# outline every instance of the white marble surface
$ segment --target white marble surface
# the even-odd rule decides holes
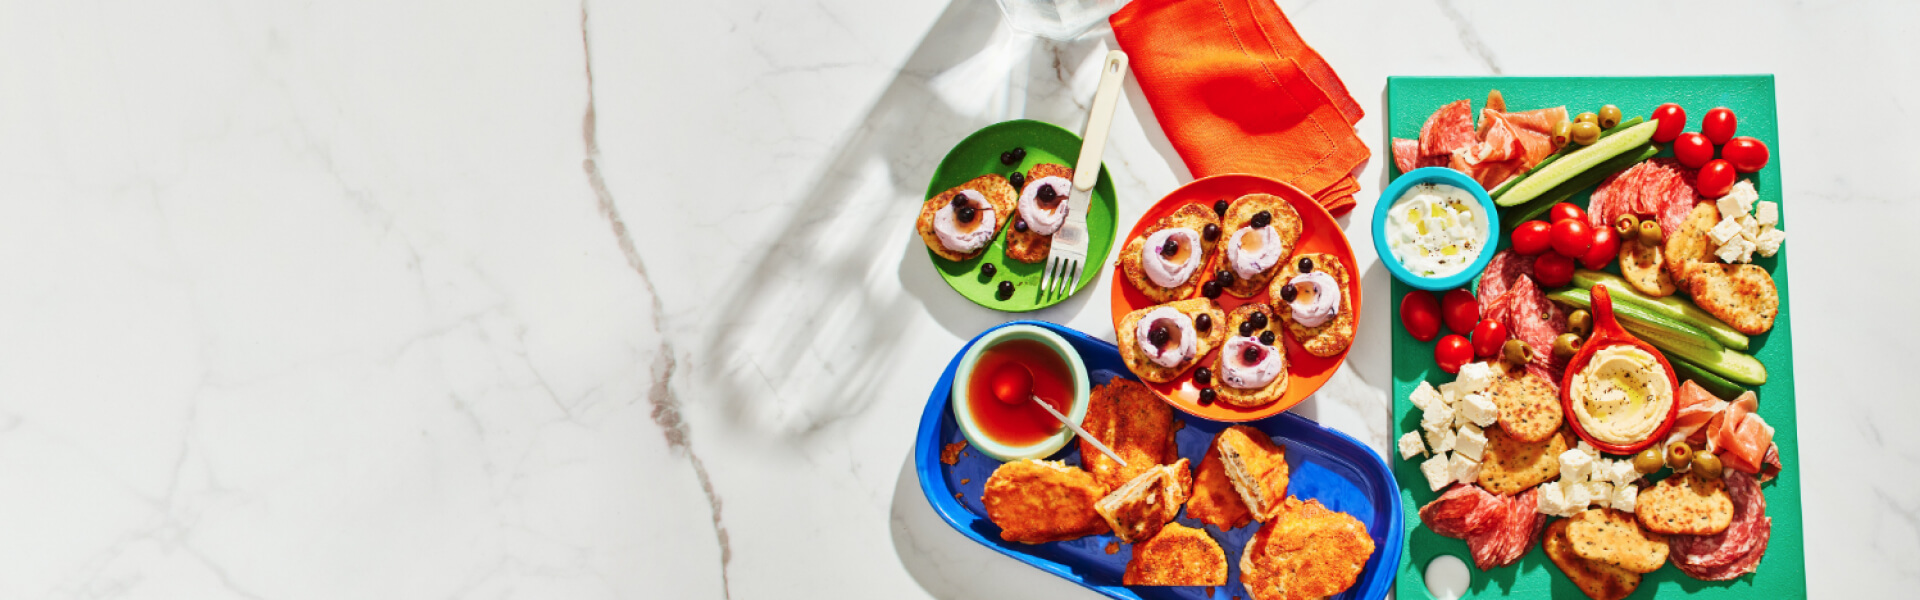
[[[937,279],[908,224],[932,166],[956,139],[984,124],[1022,115],[1079,127],[1109,35],[1038,45],[1009,32],[987,0],[756,0],[504,3],[424,2],[227,3],[190,0],[169,3],[9,2],[0,6],[0,402],[0,598],[1090,598],[1091,594],[968,542],[934,517],[909,470],[914,426],[931,383],[964,339],[1007,317],[967,304]],[[1651,3],[1285,1],[1281,3],[1368,109],[1362,139],[1381,141],[1385,77],[1392,74],[1553,74],[1776,73],[1791,241],[1810,592],[1821,598],[1908,596],[1920,580],[1920,408],[1906,374],[1920,345],[1912,239],[1920,218],[1909,177],[1920,157],[1910,125],[1920,101],[1919,6],[1908,2],[1769,2],[1661,8]],[[1299,411],[1385,447],[1388,297],[1371,293],[1349,370]],[[1188,178],[1131,84],[1108,151],[1125,221]],[[1104,284],[1036,316],[1111,335]],[[1569,44],[1573,21],[1646,19]],[[1360,212],[1369,211],[1383,176],[1379,158],[1366,169]],[[1351,228],[1356,253],[1373,263],[1366,232]],[[1363,266],[1368,290],[1385,289],[1384,271]]]

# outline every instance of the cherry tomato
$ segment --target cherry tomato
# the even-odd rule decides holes
[[[1684,130],[1686,123],[1686,115],[1684,111],[1677,103],[1666,103],[1656,108],[1652,114],[1652,118],[1659,123],[1652,138],[1654,142],[1663,143],[1672,142]]]
[[[1417,340],[1423,342],[1430,341],[1438,335],[1441,324],[1439,303],[1432,293],[1424,290],[1414,290],[1403,297],[1400,309],[1400,315],[1405,329]]]
[[[1697,177],[1697,187],[1700,194],[1707,198],[1719,198],[1729,193],[1737,178],[1736,169],[1727,159],[1715,159],[1702,167]]]
[[[1500,323],[1492,319],[1483,319],[1473,330],[1471,342],[1477,357],[1487,358],[1497,356],[1508,338],[1508,334],[1505,327]]]
[[[1681,164],[1690,168],[1699,168],[1714,158],[1714,148],[1710,140],[1702,133],[1688,132],[1679,135],[1673,142],[1673,149],[1675,156]]]
[[[1544,287],[1551,288],[1565,286],[1571,282],[1576,265],[1575,260],[1569,257],[1555,253],[1548,253],[1540,256],[1535,263],[1535,278],[1537,283]]]
[[[1441,299],[1441,314],[1447,327],[1454,332],[1462,334],[1470,333],[1472,328],[1481,318],[1480,308],[1474,295],[1466,289],[1458,289],[1447,292]]]
[[[1580,263],[1588,269],[1599,270],[1614,260],[1621,244],[1619,235],[1615,229],[1609,227],[1593,228],[1591,245],[1585,255],[1581,258]]]
[[[1577,206],[1570,203],[1561,202],[1550,207],[1548,223],[1557,223],[1563,220],[1571,219],[1575,219],[1583,221],[1587,221],[1587,216],[1584,210]]]
[[[1737,128],[1737,122],[1734,112],[1724,107],[1717,107],[1707,112],[1703,118],[1701,132],[1716,145],[1726,144],[1735,135]]]
[[[1564,220],[1556,223],[1552,226],[1551,240],[1553,248],[1556,252],[1569,258],[1578,257],[1584,257],[1592,242],[1591,227],[1583,220]]]
[[[1435,348],[1435,359],[1441,369],[1450,374],[1457,374],[1463,365],[1471,362],[1474,357],[1474,351],[1467,338],[1457,334],[1449,334],[1439,340]]]
[[[1732,138],[1721,150],[1722,157],[1731,163],[1739,172],[1746,173],[1755,172],[1763,168],[1768,163],[1770,156],[1769,148],[1758,139],[1746,136]]]
[[[1550,238],[1551,226],[1545,221],[1534,220],[1525,222],[1516,228],[1512,235],[1512,248],[1516,253],[1529,256],[1540,254],[1549,248],[1551,243]]]

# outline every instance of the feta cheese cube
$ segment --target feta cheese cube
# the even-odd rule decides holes
[[[1739,220],[1735,217],[1726,217],[1719,222],[1708,231],[1709,237],[1717,244],[1726,244],[1731,240],[1740,237],[1741,227]]]
[[[1554,516],[1568,516],[1575,513],[1568,504],[1560,481],[1555,481],[1541,484],[1539,488],[1537,512]]]
[[[1761,232],[1761,228],[1756,219],[1751,216],[1743,216],[1740,218],[1741,232],[1741,237],[1749,242],[1753,242]]]
[[[1756,222],[1762,226],[1777,226],[1779,223],[1779,207],[1778,203],[1771,201],[1761,201],[1756,204],[1756,209],[1754,215]]]
[[[1416,407],[1423,411],[1431,410],[1432,406],[1444,403],[1439,393],[1430,383],[1423,381],[1409,396],[1410,402]]]
[[[1474,424],[1471,416],[1468,411],[1468,404],[1464,401],[1456,403],[1454,407],[1455,413],[1455,418],[1452,426],[1456,429],[1465,426],[1470,426]]]
[[[1638,487],[1631,485],[1623,485],[1616,487],[1609,501],[1612,508],[1630,513],[1636,511]]]
[[[1449,463],[1449,472],[1452,479],[1459,482],[1468,483],[1476,481],[1480,470],[1480,462],[1456,453],[1452,457]]]
[[[1399,438],[1398,443],[1399,452],[1403,459],[1410,460],[1416,456],[1421,455],[1426,453],[1426,449],[1419,432],[1410,431]]]
[[[1729,264],[1746,263],[1750,262],[1753,252],[1757,249],[1755,244],[1743,238],[1734,238],[1725,243],[1720,245],[1714,254],[1722,261]]]
[[[1477,461],[1482,460],[1487,439],[1482,429],[1472,425],[1468,425],[1459,428],[1456,433],[1454,451],[1458,455],[1463,455]]]
[[[1489,363],[1483,362],[1474,362],[1463,365],[1460,369],[1455,383],[1460,385],[1466,392],[1480,392],[1486,390],[1493,382],[1493,372]]]
[[[1601,456],[1597,449],[1585,440],[1579,440],[1574,448],[1597,459]]]
[[[1727,194],[1716,201],[1716,206],[1723,218],[1728,218],[1748,215],[1753,212],[1755,202],[1758,198],[1757,192],[1749,180],[1739,180]]]
[[[1561,480],[1570,484],[1582,484],[1590,480],[1595,463],[1594,457],[1577,449],[1571,449],[1558,456]]]
[[[1631,460],[1620,460],[1613,462],[1610,466],[1607,481],[1618,486],[1628,486],[1642,477],[1641,473],[1635,468]]]
[[[1420,469],[1429,484],[1431,491],[1438,491],[1450,484],[1453,480],[1448,469],[1449,465],[1449,458],[1443,454],[1437,454],[1422,463]]]
[[[1456,443],[1456,436],[1455,429],[1448,427],[1437,431],[1429,430],[1426,435],[1429,449],[1436,454],[1442,454],[1454,450]]]
[[[1572,511],[1584,510],[1591,504],[1592,499],[1589,486],[1582,483],[1571,482],[1563,479],[1559,482],[1567,504]]]
[[[1462,405],[1464,414],[1476,425],[1482,427],[1488,427],[1498,420],[1500,412],[1498,407],[1487,395],[1475,393],[1468,396]]]
[[[1465,389],[1465,385],[1456,380],[1456,381],[1443,384],[1439,387],[1445,402],[1451,405],[1457,403],[1473,390]]]
[[[1786,236],[1784,231],[1776,229],[1767,229],[1756,241],[1756,250],[1762,257],[1771,257],[1777,254]]]
[[[1588,495],[1590,499],[1590,504],[1609,505],[1614,491],[1614,486],[1608,483],[1595,481],[1585,484],[1588,490]]]
[[[1426,409],[1422,416],[1422,427],[1429,432],[1433,432],[1441,430],[1452,430],[1454,418],[1454,411],[1451,407],[1444,404],[1439,404]]]

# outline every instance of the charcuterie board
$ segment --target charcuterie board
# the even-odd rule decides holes
[[[1756,173],[1740,175],[1752,182],[1761,200],[1787,205],[1781,186],[1782,157],[1789,149],[1780,147],[1772,75],[1677,77],[1392,77],[1388,84],[1388,138],[1420,138],[1423,124],[1443,105],[1471,98],[1475,115],[1491,89],[1500,91],[1511,111],[1565,105],[1570,113],[1596,110],[1606,104],[1616,105],[1627,116],[1648,115],[1664,102],[1685,106],[1689,131],[1699,130],[1703,113],[1714,107],[1727,107],[1739,115],[1738,135],[1756,137],[1772,149],[1772,160]],[[1756,570],[1728,581],[1698,581],[1669,564],[1647,574],[1630,597],[1793,598],[1806,596],[1806,583],[1795,394],[1787,259],[1790,241],[1775,255],[1751,261],[1771,274],[1778,291],[1778,314],[1769,331],[1752,336],[1749,354],[1765,367],[1765,383],[1742,386],[1758,394],[1757,414],[1775,429],[1772,439],[1783,467],[1777,477],[1763,484],[1765,516],[1771,519],[1771,536]],[[1424,574],[1429,562],[1442,555],[1453,555],[1473,565],[1466,541],[1439,535],[1421,522],[1418,511],[1441,494],[1429,489],[1418,459],[1404,460],[1397,453],[1389,458],[1398,481],[1408,529],[1408,547],[1399,569],[1395,592],[1401,600],[1431,598]],[[1465,597],[1586,598],[1536,542],[1517,563],[1485,571],[1469,568],[1471,578]],[[1436,342],[1416,340],[1398,318],[1392,328],[1394,437],[1422,429],[1422,413],[1409,399],[1422,382],[1437,386],[1455,379],[1436,365]],[[1395,309],[1413,288],[1395,279],[1390,296]],[[1565,200],[1586,208],[1590,189]],[[1662,144],[1659,156],[1672,156],[1672,150]],[[1399,177],[1401,171],[1389,162],[1390,176]],[[1607,265],[1606,272],[1619,274],[1618,265]],[[1501,224],[1511,232],[1516,223]]]

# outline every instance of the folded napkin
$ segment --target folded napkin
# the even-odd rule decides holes
[[[1273,0],[1135,0],[1109,18],[1111,26],[1161,126],[1195,178],[1224,173],[1250,173],[1288,182],[1314,197],[1336,217],[1352,209],[1359,185],[1351,173],[1371,156],[1352,127],[1364,112],[1323,58],[1301,39]]]

